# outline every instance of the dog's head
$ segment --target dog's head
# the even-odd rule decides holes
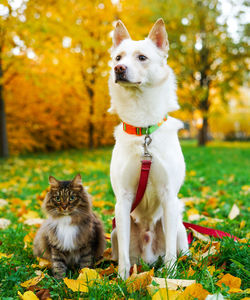
[[[167,76],[166,65],[166,60],[168,49],[169,49],[167,35],[163,19],[158,19],[151,30],[148,36],[145,40],[135,41],[132,40],[126,28],[122,22],[118,21],[115,28],[113,37],[112,60],[112,70],[111,75],[114,83],[127,87],[146,86],[153,86],[160,83]]]

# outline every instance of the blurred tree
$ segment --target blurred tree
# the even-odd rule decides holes
[[[108,60],[109,62],[109,49],[111,46],[111,38],[110,34],[113,28],[113,24],[116,14],[116,6],[109,0],[101,0],[79,2],[75,0],[70,1],[60,0],[54,2],[49,0],[43,1],[37,1],[30,4],[27,9],[27,18],[32,25],[40,35],[34,45],[36,52],[40,53],[41,36],[44,37],[46,48],[53,52],[56,59],[59,59],[58,64],[64,64],[64,59],[70,60],[71,64],[69,67],[76,71],[74,76],[81,79],[81,93],[80,97],[88,111],[83,122],[86,123],[84,130],[88,132],[88,146],[91,148],[99,145],[103,143],[104,131],[108,121],[106,117],[109,103],[109,99],[107,81],[109,73]],[[73,83],[76,84],[75,78],[72,78]],[[72,85],[72,83],[67,84]]]
[[[200,145],[205,145],[208,139],[208,122],[210,111],[210,107],[215,94],[220,96],[221,102],[227,102],[231,91],[237,89],[244,81],[247,59],[247,46],[244,39],[234,40],[229,33],[227,23],[221,19],[221,5],[219,0],[190,0],[188,3],[184,0],[168,1],[170,0],[160,0],[156,2],[149,0],[142,1],[153,9],[155,18],[162,17],[165,19],[170,43],[170,51],[169,62],[176,72],[178,77],[179,89],[179,98],[183,108],[191,111],[198,110],[202,118],[202,122],[199,132],[198,140]]]

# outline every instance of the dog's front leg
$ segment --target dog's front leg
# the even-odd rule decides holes
[[[115,207],[116,225],[117,229],[118,249],[118,271],[121,278],[125,279],[129,276],[130,264],[129,252],[130,236],[130,213],[132,202],[132,200],[127,197],[122,197],[122,199],[117,199],[117,202]]]
[[[164,191],[162,206],[163,204],[163,225],[165,236],[165,244],[166,248],[165,261],[167,267],[172,268],[174,265],[176,260],[177,252],[177,226],[178,210],[176,198],[171,192],[167,191],[165,193]]]

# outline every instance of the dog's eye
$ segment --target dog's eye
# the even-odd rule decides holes
[[[138,58],[140,61],[144,61],[148,58],[147,57],[143,55],[139,55]]]
[[[119,61],[121,59],[121,55],[117,55],[119,56],[116,56],[116,60]]]

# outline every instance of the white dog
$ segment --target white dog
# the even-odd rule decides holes
[[[119,125],[115,130],[116,143],[113,151],[111,165],[111,181],[117,202],[115,208],[116,226],[111,235],[113,257],[119,260],[119,274],[124,279],[128,277],[131,264],[137,262],[140,257],[147,263],[152,263],[161,255],[165,255],[165,263],[171,267],[175,262],[178,251],[188,251],[186,231],[182,223],[182,205],[177,195],[185,177],[185,165],[177,134],[178,130],[182,127],[182,122],[169,116],[150,136],[153,140],[147,148],[152,155],[152,163],[147,187],[143,199],[134,212],[130,215],[131,206],[134,200],[139,180],[145,135],[139,136],[125,132],[123,124]],[[154,25],[146,40],[132,41],[127,30],[121,21],[117,22],[113,38],[112,61],[112,69],[109,84],[111,99],[111,106],[110,111],[117,114],[124,123],[141,128],[146,128],[151,125],[157,124],[162,121],[168,112],[179,109],[177,101],[175,77],[172,70],[167,64],[168,42],[164,21],[160,18]]]

